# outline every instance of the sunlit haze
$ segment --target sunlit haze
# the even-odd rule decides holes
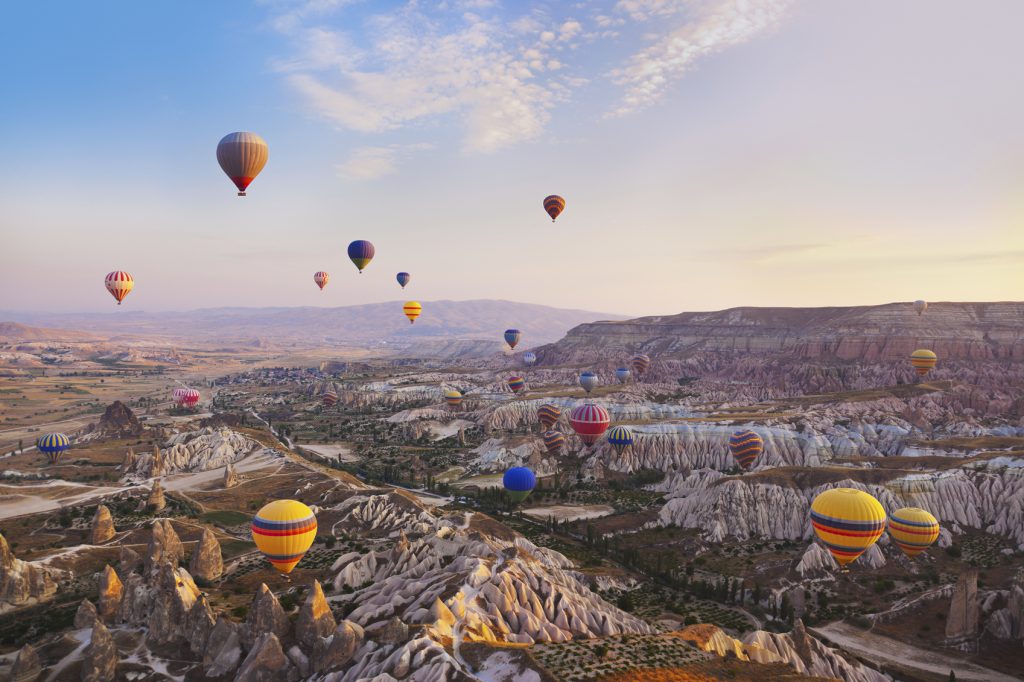
[[[8,3],[0,17],[0,254],[0,310],[116,311],[102,279],[109,270],[129,270],[137,283],[124,308],[151,311],[223,306],[335,306],[383,301],[494,298],[629,315],[716,309],[741,305],[844,305],[913,300],[1020,300],[1024,291],[1024,40],[1024,2],[888,2],[606,0],[601,2],[288,2],[131,3]],[[236,129],[258,132],[269,144],[269,163],[241,199],[214,159],[218,140]],[[378,256],[361,276],[346,257],[345,246],[355,238],[373,241]],[[541,199],[552,192],[566,197],[568,207],[554,225],[543,212]],[[321,293],[311,279],[317,269],[331,273],[331,285]],[[393,280],[399,269],[413,274],[406,293]]]

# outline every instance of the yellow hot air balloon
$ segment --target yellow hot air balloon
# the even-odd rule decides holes
[[[276,500],[264,506],[253,519],[251,527],[252,538],[257,547],[278,571],[284,574],[289,574],[305,554],[315,539],[317,528],[316,518],[311,509],[304,504],[294,500]]]
[[[937,356],[933,351],[925,349],[918,349],[913,352],[910,357],[912,365],[920,376],[924,376],[937,365]]]
[[[403,309],[404,313],[412,325],[420,315],[422,310],[422,306],[419,302],[413,301],[409,301],[404,304]]]
[[[930,513],[925,510],[915,507],[909,507],[894,511],[888,521],[889,533],[895,543],[908,557],[912,558],[924,551],[936,541],[940,533],[940,527],[936,518]]]
[[[853,488],[835,488],[820,493],[812,503],[810,515],[815,533],[839,564],[843,566],[855,560],[881,537],[886,525],[886,514],[881,504],[868,493]]]

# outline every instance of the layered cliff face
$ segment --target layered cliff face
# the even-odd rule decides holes
[[[155,449],[153,453],[147,453],[125,458],[123,474],[144,478],[157,477],[174,473],[212,470],[237,462],[253,452],[263,447],[260,443],[242,434],[225,427],[217,428],[208,427],[198,430],[176,434],[167,441],[163,449]]]

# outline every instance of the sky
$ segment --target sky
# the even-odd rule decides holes
[[[629,315],[667,314],[745,305],[788,306],[853,305],[918,299],[975,301],[1024,299],[1024,80],[1024,4],[1016,0],[866,0],[850,3],[810,0],[608,0],[577,2],[510,0],[308,0],[111,2],[5,3],[0,19],[0,311],[112,312],[117,308],[102,284],[108,270],[127,270],[137,281],[123,308],[152,311],[227,306],[337,306],[381,301],[494,298]],[[238,129],[257,132],[269,143],[269,163],[242,199],[216,163],[215,150],[220,137]],[[346,258],[346,245],[357,238],[373,241],[378,255],[362,276]],[[566,210],[554,225],[541,208],[544,195],[564,195]],[[323,293],[311,281],[317,269],[332,275]],[[400,269],[413,275],[404,293],[393,278]]]

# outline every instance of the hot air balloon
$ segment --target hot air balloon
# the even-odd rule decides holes
[[[763,441],[757,433],[749,430],[742,430],[733,434],[729,440],[729,448],[733,457],[742,468],[749,471],[763,450]]]
[[[820,493],[812,503],[810,515],[815,533],[839,564],[843,566],[855,560],[880,538],[886,526],[886,514],[881,504],[868,493],[853,488],[834,488]]]
[[[319,271],[314,274],[314,281],[320,289],[322,291],[328,283],[329,279],[329,274],[324,271]]]
[[[550,195],[544,198],[543,205],[544,209],[554,222],[560,214],[565,209],[565,201],[560,195]]]
[[[364,240],[356,240],[349,244],[347,252],[350,259],[356,266],[360,274],[372,260],[375,254],[375,248],[371,242]]]
[[[537,357],[535,353],[528,351],[522,354],[522,359],[523,363],[528,367],[532,366],[537,362]]]
[[[333,390],[329,389],[322,394],[322,401],[325,406],[329,408],[334,406],[338,401],[338,397],[337,393]]]
[[[268,159],[268,147],[264,140],[257,134],[250,132],[233,132],[222,138],[217,147],[217,159],[220,166],[225,173],[238,188],[238,196],[246,196],[246,190],[248,186],[263,169]]]
[[[928,304],[925,300],[917,300],[913,302],[913,307],[916,312],[920,316],[927,310]]]
[[[546,429],[551,429],[561,416],[561,410],[557,405],[551,404],[543,404],[538,409],[537,416],[542,426]]]
[[[42,436],[38,439],[36,445],[38,450],[46,455],[50,464],[57,464],[62,455],[70,446],[70,440],[64,433],[51,433]]]
[[[526,383],[524,378],[520,376],[512,376],[507,379],[507,385],[514,394],[520,393],[524,388]]]
[[[543,435],[543,440],[548,453],[555,455],[559,454],[561,451],[565,441],[563,434],[555,430],[548,430]]]
[[[172,399],[175,404],[180,404],[183,397],[188,390],[187,388],[183,387],[175,387],[172,392]]]
[[[454,409],[460,406],[463,400],[463,395],[460,391],[453,389],[444,392],[444,399],[448,406]]]
[[[591,403],[587,403],[573,408],[569,418],[570,424],[586,446],[591,446],[604,434],[610,423],[609,413],[604,408]]]
[[[925,349],[918,349],[913,352],[910,357],[912,366],[914,367],[918,375],[923,376],[936,366],[937,362],[937,356],[933,351]]]
[[[578,381],[588,395],[598,384],[599,382],[597,375],[595,373],[587,371],[580,374]]]
[[[615,370],[615,375],[617,379],[621,383],[625,383],[629,378],[631,373],[629,369],[625,367],[620,367]]]
[[[504,339],[509,346],[513,350],[520,340],[521,334],[520,330],[516,329],[507,329],[504,333]]]
[[[612,428],[608,431],[607,440],[613,446],[617,453],[621,455],[624,450],[633,444],[633,436],[632,432],[628,427],[619,425]]]
[[[400,285],[403,290],[411,279],[411,275],[407,272],[399,272],[396,276],[396,280]]]
[[[910,558],[914,558],[933,544],[940,535],[940,527],[935,517],[927,511],[916,507],[909,507],[896,510],[890,515],[888,523],[889,533],[896,545]]]
[[[651,361],[649,356],[645,354],[636,354],[630,360],[630,364],[634,372],[641,376],[648,370]]]
[[[182,391],[177,400],[178,405],[183,408],[191,408],[198,404],[200,397],[200,393],[196,390],[191,388],[187,388]]]
[[[316,518],[311,509],[304,504],[294,500],[276,500],[264,506],[254,517],[251,526],[252,538],[257,547],[278,571],[284,574],[289,574],[305,554],[315,539],[317,528]]]
[[[519,503],[526,499],[535,487],[536,483],[536,479],[534,474],[529,468],[523,467],[514,467],[507,470],[503,477],[503,485],[508,496],[513,501]]]
[[[122,271],[109,272],[105,279],[105,285],[107,290],[115,299],[119,305],[134,287],[134,282],[133,278],[129,273]]]
[[[422,310],[422,306],[419,302],[413,301],[407,301],[402,308],[405,315],[409,320],[412,325],[415,321],[420,315]]]

